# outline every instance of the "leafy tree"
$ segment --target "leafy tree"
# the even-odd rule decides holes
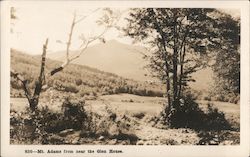
[[[232,18],[230,15],[225,15],[221,17],[220,16],[220,20],[225,22],[227,24],[222,23],[218,23],[218,27],[220,27],[220,36],[223,37],[221,47],[215,55],[215,62],[212,66],[213,69],[215,73],[215,84],[216,90],[213,90],[213,94],[220,96],[220,97],[229,95],[231,96],[233,95],[237,97],[240,93],[240,21],[241,20]]]
[[[166,84],[167,98],[167,104],[164,111],[166,119],[181,105],[180,101],[183,101],[183,91],[189,81],[196,81],[191,78],[190,74],[202,68],[206,65],[211,54],[209,52],[220,49],[221,42],[225,39],[219,36],[221,30],[220,25],[225,24],[219,17],[223,15],[222,13],[214,9],[190,8],[135,8],[130,10],[129,18],[127,18],[128,24],[124,29],[125,34],[133,38],[137,41],[141,41],[150,47],[151,54],[147,57],[151,60],[149,66],[151,68],[153,75],[161,79]]]

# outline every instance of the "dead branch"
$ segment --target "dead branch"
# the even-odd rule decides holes
[[[11,77],[15,78],[16,79],[22,83],[22,86],[25,93],[25,95],[28,100],[30,107],[30,108],[33,112],[36,108],[38,104],[39,100],[40,92],[41,94],[43,84],[45,80],[45,75],[44,73],[46,57],[46,53],[48,41],[48,39],[46,39],[46,41],[44,45],[43,44],[43,49],[41,65],[40,74],[37,81],[36,81],[35,85],[35,89],[33,94],[32,96],[31,91],[29,87],[28,86],[28,80],[24,79],[24,77],[20,74],[16,72],[13,70],[11,70]]]
[[[66,62],[69,62],[69,50],[71,43],[72,36],[74,27],[75,26],[76,14],[74,14],[73,21],[72,22],[70,31],[68,40],[67,44],[66,53]]]
[[[75,20],[75,24],[76,24],[80,22],[92,14],[98,11],[99,10],[101,9],[99,8],[96,9],[88,15],[84,16],[76,21]]]
[[[25,93],[25,95],[29,101],[31,98],[31,93],[28,87],[28,80],[24,79],[24,77],[20,74],[11,69],[11,77],[12,77],[16,79],[22,83],[22,87]]]
[[[115,20],[111,18],[103,32],[102,32],[98,35],[87,40],[87,42],[85,41],[82,42],[84,43],[80,46],[80,50],[81,49],[79,53],[73,56],[70,56],[69,53],[71,44],[71,40],[73,35],[73,32],[75,25],[87,17],[88,16],[85,16],[78,20],[76,20],[76,14],[74,14],[73,20],[71,26],[71,27],[67,44],[66,53],[66,58],[63,64],[60,66],[50,71],[49,75],[52,76],[56,74],[58,72],[62,71],[69,63],[78,58],[83,54],[89,45],[90,44],[97,40],[102,39],[103,35],[110,29],[112,25],[114,25]],[[97,9],[92,12],[93,13],[99,10],[100,9]]]
[[[114,21],[114,19],[113,18],[109,24],[108,22],[108,24],[104,31],[97,36],[90,38],[87,42],[83,41],[84,46],[81,50],[80,53],[75,56],[70,56],[69,52],[70,50],[71,42],[75,25],[87,17],[88,16],[85,16],[78,20],[76,20],[76,14],[74,14],[73,20],[71,26],[67,44],[66,51],[66,57],[65,61],[60,67],[54,68],[54,69],[50,71],[50,73],[45,75],[46,55],[47,51],[48,39],[46,39],[46,41],[44,45],[43,46],[43,50],[41,63],[40,72],[39,76],[35,84],[35,87],[33,95],[32,95],[28,86],[28,80],[26,80],[18,73],[13,70],[11,70],[11,77],[12,77],[20,81],[22,84],[23,89],[27,98],[28,99],[31,111],[35,111],[37,107],[39,101],[39,97],[44,85],[46,80],[45,79],[46,76],[52,76],[58,72],[63,70],[68,64],[77,58],[86,50],[90,43],[91,43],[99,39],[102,39],[102,37],[112,25]],[[100,9],[97,9],[93,12],[95,12]]]

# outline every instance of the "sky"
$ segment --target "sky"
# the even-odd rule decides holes
[[[101,9],[93,13],[92,12],[97,8],[82,6],[74,6],[65,4],[59,5],[47,5],[45,8],[35,4],[22,6],[14,6],[16,9],[16,15],[19,19],[11,21],[12,25],[13,32],[10,36],[10,41],[11,47],[32,54],[41,54],[42,50],[42,46],[46,39],[49,38],[48,53],[67,49],[66,48],[66,44],[56,42],[59,40],[65,43],[68,39],[69,34],[74,12],[76,12],[77,18],[78,19],[85,15],[88,15],[88,17],[76,25],[73,34],[71,50],[78,49],[81,44],[81,40],[79,40],[79,36],[82,34],[87,38],[100,34],[104,29],[96,24],[96,20],[101,17],[103,13]],[[104,36],[106,40],[110,40],[114,39],[120,42],[128,44],[132,44],[132,40],[127,37],[122,37],[121,33],[112,27]],[[241,13],[237,10],[229,9],[220,9],[223,11],[230,14],[235,17],[239,17]],[[119,8],[120,11],[124,12],[125,16],[127,8]],[[124,18],[122,18],[119,24],[124,25]],[[92,43],[94,44],[99,43],[98,42]]]

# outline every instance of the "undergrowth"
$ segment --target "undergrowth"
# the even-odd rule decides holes
[[[88,111],[85,110],[85,101],[77,101],[71,98],[66,98],[62,105],[61,112],[55,112],[51,110],[47,107],[39,108],[33,112],[31,112],[28,107],[24,112],[19,113],[15,111],[11,111],[10,125],[11,125],[10,135],[11,143],[20,144],[67,144],[65,137],[68,133],[76,131],[80,131],[80,138],[91,138],[94,140],[106,140],[115,139],[123,141],[128,141],[127,144],[135,144],[138,139],[136,135],[133,134],[133,130],[131,128],[132,122],[130,118],[125,115],[119,115],[114,112],[110,108],[106,107],[103,115],[95,113],[92,110]]]

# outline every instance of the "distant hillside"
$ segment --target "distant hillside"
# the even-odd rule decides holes
[[[190,82],[189,84],[191,88],[198,91],[202,91],[203,95],[208,95],[208,93],[211,89],[211,85],[212,86],[214,82],[213,77],[213,72],[211,68],[207,68],[200,70],[192,74],[192,78],[197,81],[194,82]]]
[[[49,87],[54,90],[58,91],[67,92],[78,94],[81,96],[88,95],[103,95],[108,94],[127,93],[139,95],[150,96],[162,96],[165,88],[158,84],[138,82],[130,79],[126,79],[115,74],[106,72],[93,68],[86,66],[81,65],[71,64],[62,71],[58,73],[50,79],[46,80]],[[39,71],[41,57],[37,56],[32,56],[13,49],[11,51],[11,68],[20,73],[31,82],[30,84],[31,88],[34,88],[35,78],[37,78]],[[20,96],[21,87],[19,83],[12,79],[11,80],[11,87],[12,96],[16,97],[17,91]],[[48,59],[46,61],[46,71],[50,70],[61,65],[61,62]]]
[[[136,80],[145,81],[151,79],[144,74],[150,74],[143,67],[147,64],[143,58],[142,59],[143,55],[139,52],[145,52],[146,50],[142,47],[124,44],[114,40],[112,40],[105,43],[98,44],[87,48],[85,52],[77,59],[73,62],[81,65],[86,65],[92,67],[105,71],[117,74],[118,75],[123,77],[132,79]],[[65,55],[65,51],[59,51],[61,52],[56,52],[48,55],[49,58],[62,61],[63,60]],[[79,53],[79,51],[74,51],[71,53]]]
[[[143,68],[147,63],[142,57],[142,54],[139,52],[146,52],[145,48],[137,46],[124,44],[114,40],[105,42],[107,43],[98,44],[88,48],[86,50],[74,63],[82,65],[85,65],[99,69],[109,72],[117,74],[126,78],[131,78],[135,80],[145,81],[146,80],[153,80],[150,76],[148,71]],[[213,83],[213,72],[210,67],[196,72],[192,75],[196,82],[189,83],[191,88],[198,91],[208,92],[210,87]],[[54,53],[48,54],[49,58],[62,61],[65,55],[65,51],[62,51]],[[78,51],[74,51],[71,53],[78,53]]]

